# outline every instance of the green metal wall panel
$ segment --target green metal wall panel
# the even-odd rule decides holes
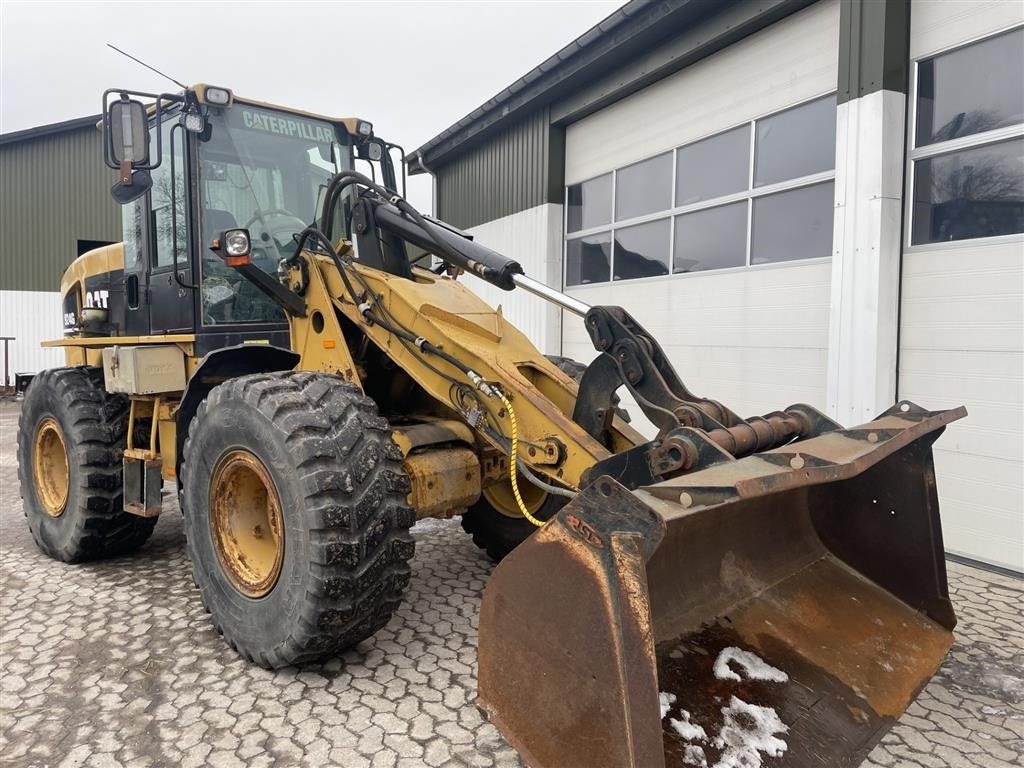
[[[120,209],[108,193],[116,174],[104,165],[101,152],[101,133],[92,126],[0,144],[0,290],[57,291],[62,273],[77,255],[77,240],[117,241],[121,239]]]
[[[841,104],[883,89],[906,94],[909,82],[909,64],[910,0],[856,0],[841,3],[840,23],[838,93],[837,102]]]
[[[563,193],[564,153],[564,129],[550,125],[548,109],[544,108],[509,126],[488,136],[485,140],[461,154],[452,162],[434,169],[437,181],[438,217],[460,228],[467,228],[549,202],[561,202]]]

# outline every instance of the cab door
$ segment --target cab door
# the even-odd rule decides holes
[[[141,336],[150,334],[149,303],[147,299],[148,279],[148,252],[146,235],[148,228],[146,224],[148,206],[147,197],[143,197],[122,206],[122,236],[124,263],[124,336]]]
[[[161,125],[161,163],[152,173],[153,184],[149,194],[149,321],[152,334],[171,333],[191,333],[195,328],[192,263],[189,246],[191,226],[187,184],[188,166],[186,151],[185,132],[176,115],[165,115]],[[152,135],[152,146],[156,147],[156,136]]]

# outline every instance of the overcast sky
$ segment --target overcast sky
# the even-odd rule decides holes
[[[359,116],[374,122],[376,133],[411,150],[443,130],[615,10],[622,2],[590,0],[519,0],[512,2],[280,2],[68,3],[0,1],[0,132],[9,132],[99,112],[102,91],[111,86],[150,91],[177,90],[175,86],[106,47],[111,42],[184,83],[204,82],[230,87],[241,95],[335,116]],[[409,191],[413,204],[429,208],[428,185],[420,183]]]

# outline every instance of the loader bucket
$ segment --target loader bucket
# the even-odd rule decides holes
[[[955,618],[948,595],[931,448],[946,424],[965,415],[964,409],[930,413],[903,402],[874,421],[854,429],[833,431],[739,460],[730,460],[632,492],[606,476],[595,481],[497,567],[483,595],[479,640],[479,706],[532,768],[702,766],[857,766],[939,667],[951,644]]]

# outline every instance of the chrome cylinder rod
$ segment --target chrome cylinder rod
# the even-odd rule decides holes
[[[569,296],[523,274],[513,274],[512,279],[516,286],[525,290],[581,317],[585,317],[587,312],[591,309],[590,305]]]

